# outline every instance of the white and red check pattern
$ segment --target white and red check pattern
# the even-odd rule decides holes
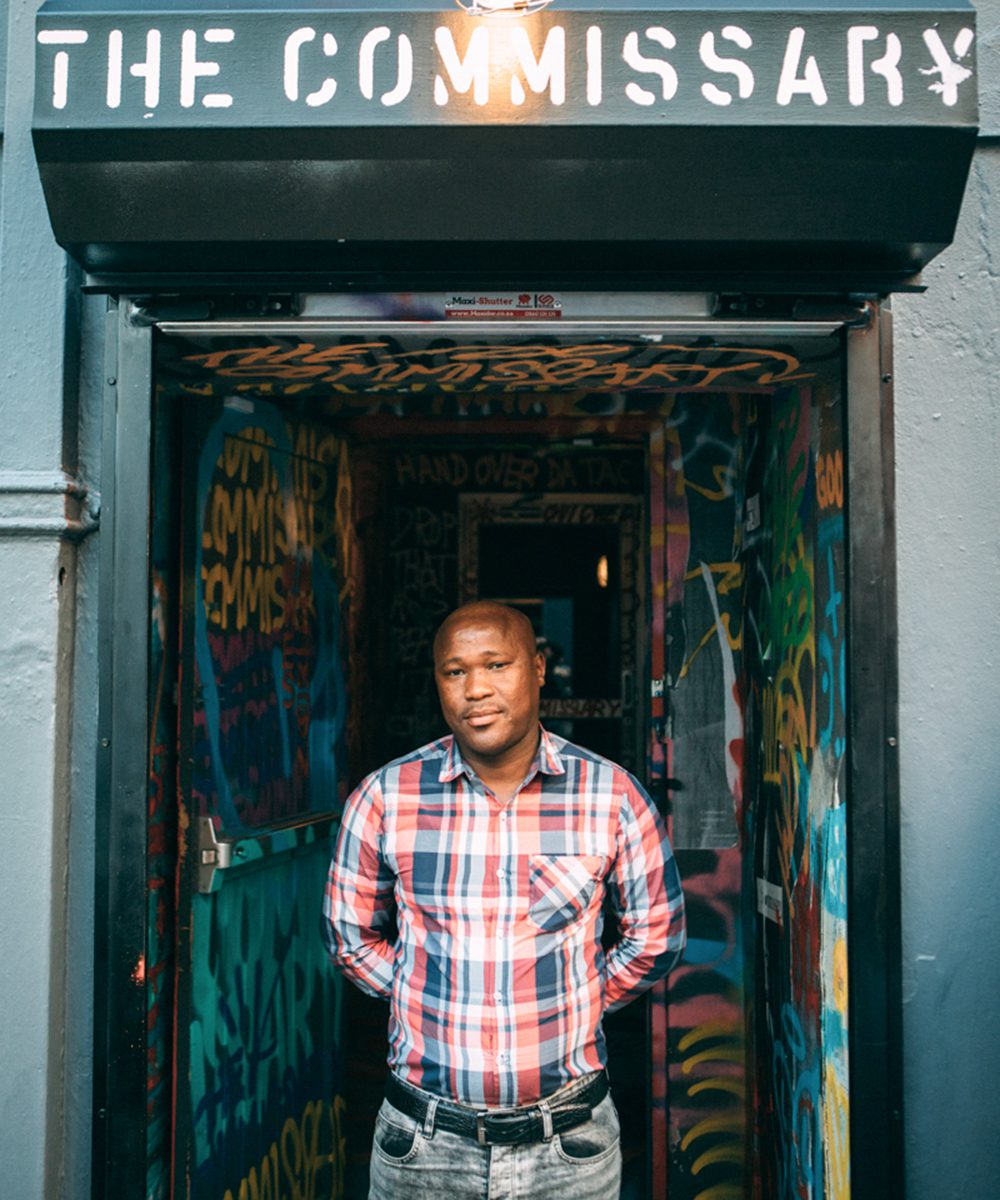
[[[680,880],[662,821],[644,790],[625,769],[543,730],[536,762],[512,802],[501,806],[465,763],[452,737],[446,737],[389,764],[365,779],[348,800],[326,890],[324,932],[333,959],[364,991],[390,999],[389,1065],[400,1077],[433,1093],[476,1106],[530,1103],[606,1063],[601,1014],[621,1007],[668,972],[684,947],[684,912]],[[605,956],[601,947],[602,901],[606,892],[620,917],[621,939]]]

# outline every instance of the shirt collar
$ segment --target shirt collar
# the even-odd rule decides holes
[[[538,752],[526,778],[530,779],[537,773],[556,776],[565,774],[566,768],[559,750],[558,740],[542,726]],[[439,776],[439,783],[451,782],[464,773],[470,780],[478,777],[465,761],[454,736],[450,736],[445,741],[445,752]]]

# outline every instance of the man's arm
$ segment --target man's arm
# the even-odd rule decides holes
[[[664,977],[677,962],[685,944],[684,900],[679,876],[664,824],[649,798],[638,785],[631,783],[623,796],[620,809],[616,859],[609,885],[610,896],[619,916],[621,936],[606,956],[605,1011],[616,1011]]]
[[[394,878],[381,857],[381,840],[384,811],[382,793],[377,775],[364,780],[347,801],[335,852],[330,867],[323,905],[323,935],[328,950],[334,962],[356,985],[369,994],[385,998],[390,997],[393,977],[394,946],[385,936],[394,929]]]

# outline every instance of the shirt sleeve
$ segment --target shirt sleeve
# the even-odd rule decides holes
[[[619,918],[620,938],[607,954],[605,980],[605,1011],[616,1011],[665,976],[678,961],[685,945],[684,901],[678,870],[662,819],[645,791],[631,777],[622,798],[618,820],[617,851],[608,890]]]
[[[362,990],[374,996],[389,998],[392,987],[395,947],[387,938],[395,932],[394,876],[383,859],[381,851],[384,812],[383,795],[378,776],[374,775],[365,780],[348,799],[325,890],[322,925],[324,941],[334,963]]]

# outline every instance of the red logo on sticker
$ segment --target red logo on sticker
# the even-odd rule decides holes
[[[555,299],[553,295],[549,294],[542,294],[537,297],[537,305],[545,307],[550,307],[554,305]]]

